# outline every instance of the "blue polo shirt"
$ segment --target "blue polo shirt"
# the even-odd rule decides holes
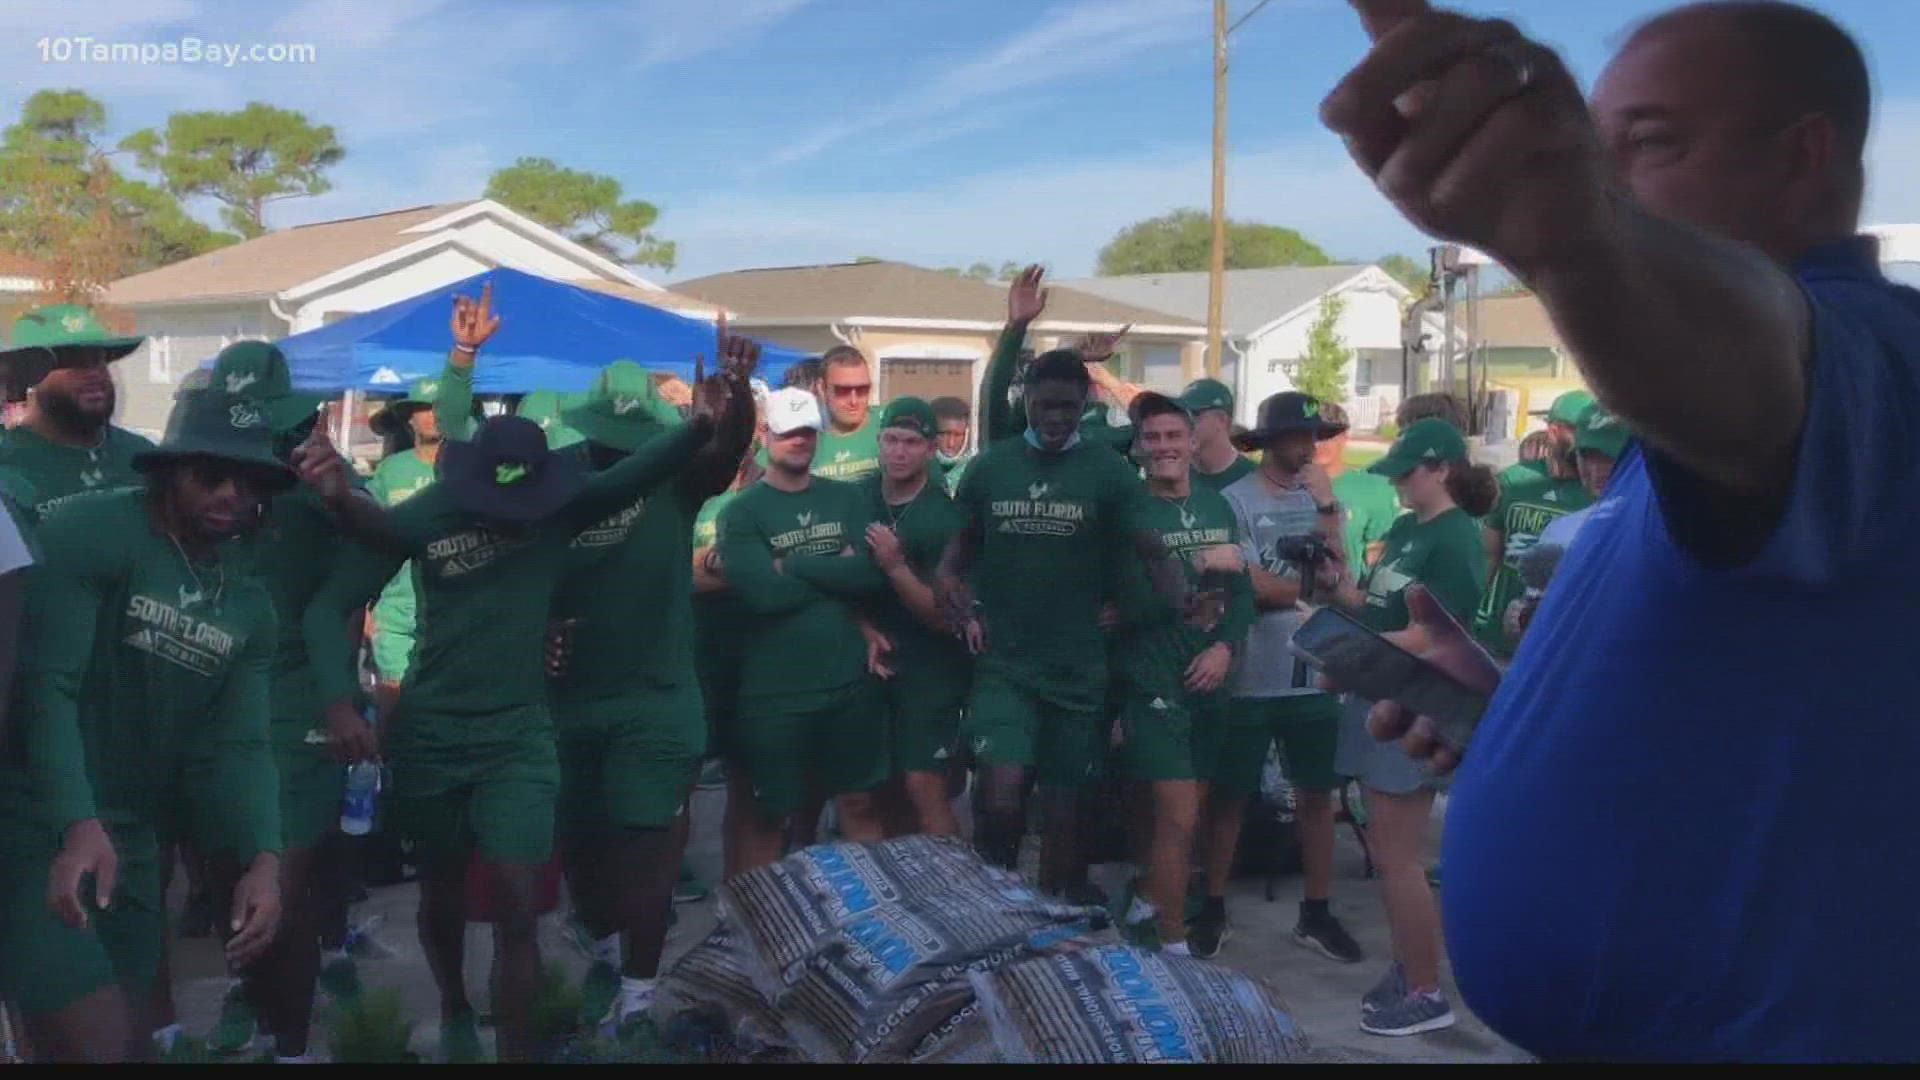
[[[1698,534],[1703,511],[1680,469],[1638,449],[1629,449],[1562,565],[1456,779],[1445,828],[1445,937],[1465,1003],[1504,1037],[1547,1059],[1672,1060],[1920,1060],[1920,829],[1914,793],[1920,762],[1920,461],[1920,293],[1886,282],[1866,241],[1821,251],[1794,267],[1812,309],[1811,392],[1789,507],[1758,555],[1733,568],[1708,566],[1682,538]]]

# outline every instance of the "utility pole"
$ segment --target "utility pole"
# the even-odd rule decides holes
[[[1205,367],[1207,378],[1219,379],[1222,371],[1223,296],[1226,238],[1225,211],[1225,180],[1227,40],[1228,34],[1226,0],[1214,0],[1214,90],[1212,156],[1212,230],[1207,333]]]

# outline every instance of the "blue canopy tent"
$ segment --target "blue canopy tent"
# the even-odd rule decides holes
[[[349,390],[391,394],[404,392],[414,380],[440,374],[451,343],[448,325],[454,295],[478,298],[484,283],[492,283],[492,304],[502,320],[476,368],[475,391],[484,394],[513,394],[544,390],[571,392],[587,390],[602,367],[621,358],[691,381],[694,356],[705,355],[710,372],[716,362],[714,325],[627,300],[510,269],[497,268],[450,285],[286,339],[278,343],[289,363],[297,389],[329,392]],[[776,385],[788,367],[806,357],[792,350],[763,343],[758,376]]]

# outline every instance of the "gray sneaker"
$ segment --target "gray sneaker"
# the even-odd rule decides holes
[[[1390,1037],[1410,1036],[1450,1028],[1455,1024],[1455,1017],[1443,995],[1437,993],[1413,992],[1374,1012],[1362,1014],[1361,1029],[1368,1034]]]
[[[1403,999],[1408,993],[1403,966],[1395,960],[1376,985],[1363,996],[1361,1003],[1363,1014],[1374,1013]]]

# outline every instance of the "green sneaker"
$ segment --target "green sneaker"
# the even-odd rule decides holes
[[[581,1003],[578,1016],[583,1026],[599,1025],[608,1015],[621,990],[621,975],[619,969],[604,963],[595,963],[588,971],[581,987]]]
[[[207,1040],[207,1049],[213,1054],[225,1056],[241,1055],[254,1048],[257,1036],[258,1021],[254,1008],[247,1000],[241,986],[237,984],[228,990],[222,1005],[221,1012],[214,1028]]]
[[[336,1001],[347,1001],[357,998],[365,989],[359,978],[355,962],[349,958],[334,960],[324,965],[317,979],[319,987]]]
[[[477,1019],[473,1013],[469,1011],[461,1013],[442,1023],[439,1038],[439,1061],[444,1064],[479,1064],[484,1062],[485,1056],[478,1030]]]

